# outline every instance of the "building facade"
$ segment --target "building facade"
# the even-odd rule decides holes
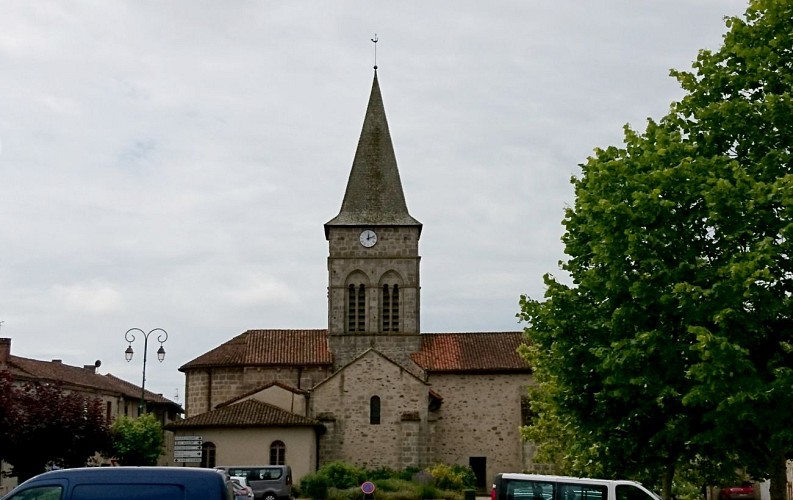
[[[531,369],[516,351],[524,340],[521,332],[422,333],[419,241],[423,225],[409,214],[406,204],[376,73],[340,213],[323,226],[328,246],[328,328],[312,330],[249,330],[180,367],[186,377],[186,420],[171,425],[173,432],[214,437],[206,446],[203,465],[232,465],[243,458],[242,452],[234,452],[226,439],[218,442],[218,431],[248,433],[245,460],[265,464],[280,459],[292,466],[296,479],[328,462],[342,461],[368,467],[423,467],[439,462],[472,466],[482,490],[497,472],[531,469],[529,449],[521,439],[519,429],[525,419],[525,399],[532,380]],[[258,420],[259,436],[249,434],[252,423],[240,406],[252,401],[270,406],[272,421]],[[307,438],[316,453],[294,453],[304,442],[290,443],[296,433]],[[292,421],[279,411],[295,415]],[[284,446],[284,453],[272,452]]]
[[[140,415],[141,387],[109,374],[99,374],[100,361],[80,366],[74,366],[63,363],[60,359],[45,361],[13,355],[11,351],[12,338],[0,338],[0,372],[9,372],[14,384],[59,384],[66,393],[77,393],[84,397],[100,399],[105,410],[105,417],[108,424],[121,415],[135,418]],[[165,425],[179,418],[184,411],[179,404],[160,395],[145,390],[143,394],[148,411],[156,415],[161,424]],[[0,495],[16,485],[16,478],[8,476],[8,465],[0,463]],[[170,462],[173,454],[172,441],[166,433],[166,447],[159,462],[164,465]],[[100,463],[108,464],[111,460],[101,457],[96,457]]]

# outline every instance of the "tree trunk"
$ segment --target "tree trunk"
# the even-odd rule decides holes
[[[664,471],[662,477],[662,492],[661,492],[663,500],[672,500],[672,485],[674,477],[675,469],[675,465],[669,465]]]
[[[787,500],[787,461],[784,452],[774,450],[772,459],[770,479],[770,500]]]

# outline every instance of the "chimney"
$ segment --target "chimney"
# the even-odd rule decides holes
[[[0,365],[5,365],[8,361],[10,356],[11,342],[11,338],[0,338]]]

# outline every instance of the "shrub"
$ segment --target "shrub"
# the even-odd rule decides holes
[[[446,490],[454,490],[458,491],[475,487],[476,481],[475,475],[470,467],[455,465],[437,464],[427,469],[435,480],[435,484],[439,489]]]
[[[317,473],[327,478],[329,486],[338,489],[343,489],[359,487],[363,480],[364,473],[362,469],[340,462],[333,462],[322,467]]]
[[[418,499],[433,499],[440,498],[439,491],[435,485],[431,484],[420,484],[417,489]]]
[[[323,500],[328,498],[328,492],[329,488],[328,479],[323,475],[319,473],[312,474],[309,474],[303,477],[300,482],[300,491],[309,498],[316,500]]]

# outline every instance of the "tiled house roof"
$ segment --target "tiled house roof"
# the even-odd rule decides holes
[[[108,373],[103,377],[106,377],[121,390],[126,397],[140,398],[140,387],[133,384]],[[171,404],[179,408],[181,413],[181,407],[176,403],[166,398],[161,394],[155,394],[145,389],[145,400],[149,403]]]
[[[312,426],[320,425],[318,421],[301,416],[284,410],[276,406],[252,399],[244,401],[220,408],[182,420],[173,422],[164,426],[168,430],[174,430],[205,427],[259,427],[274,426],[279,427]]]
[[[332,357],[328,347],[326,329],[317,330],[249,330],[180,367],[180,371],[204,367],[233,366],[285,366],[332,365]]]
[[[529,365],[517,352],[518,346],[525,343],[522,332],[475,332],[473,333],[441,333],[421,335],[422,343],[421,350],[411,354],[411,359],[427,372],[453,372],[457,373],[468,372],[531,372]]]
[[[97,373],[95,365],[89,365],[82,367],[67,365],[58,360],[50,361],[44,361],[9,355],[7,361],[6,367],[9,368],[15,378],[21,381],[46,381],[62,383],[65,388],[90,393],[99,393],[120,395],[132,399],[140,399],[140,387],[110,374],[104,375]],[[145,398],[147,402],[172,405],[181,412],[181,407],[176,403],[160,395],[145,390]]]

